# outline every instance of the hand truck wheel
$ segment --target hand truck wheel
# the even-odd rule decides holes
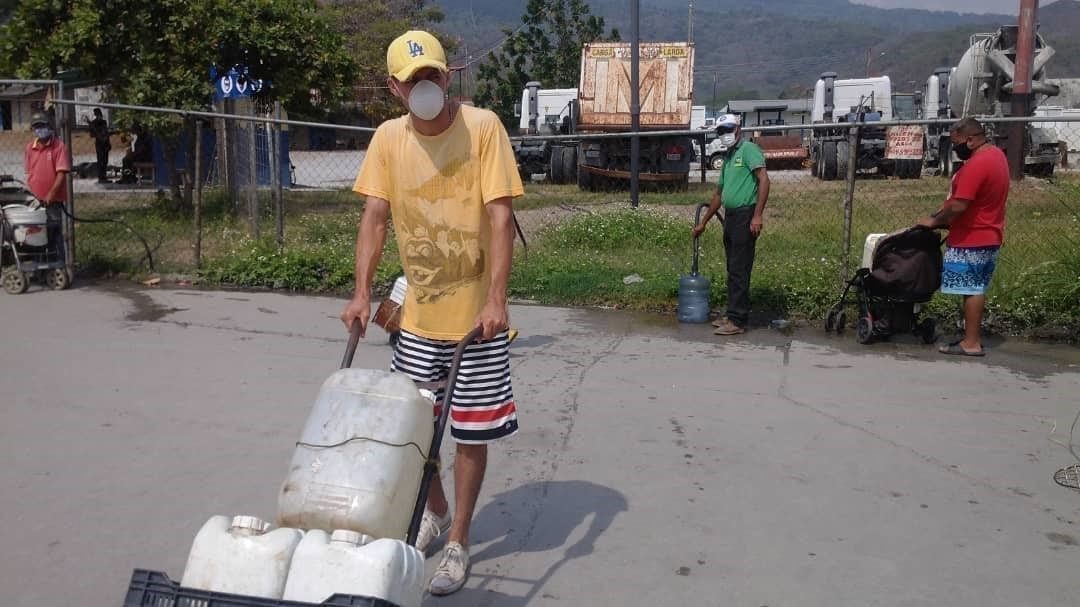
[[[45,281],[48,286],[54,290],[62,290],[67,289],[70,283],[67,271],[63,268],[56,268],[46,272]]]
[[[26,292],[29,287],[29,274],[16,270],[11,270],[3,274],[2,281],[4,290],[10,294],[16,295]]]

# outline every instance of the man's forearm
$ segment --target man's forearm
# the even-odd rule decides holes
[[[56,200],[56,193],[60,191],[66,180],[66,172],[58,172],[54,181],[47,194],[45,202],[52,202]]]
[[[369,213],[366,209],[359,226],[355,253],[355,288],[357,294],[370,294],[375,272],[381,257],[382,250],[385,244],[387,230],[385,217],[378,218],[375,213]]]
[[[967,207],[967,203],[956,200],[947,200],[939,210],[930,215],[931,227],[938,228],[950,226],[953,220],[965,211]]]
[[[757,199],[755,205],[755,215],[760,217],[762,216],[767,203],[770,192],[771,183],[766,173],[762,172],[762,173],[758,180],[758,186]]]
[[[505,213],[496,213],[492,218],[491,264],[492,263],[491,281],[488,294],[488,301],[502,305],[506,303],[508,283],[512,262],[512,253],[514,234],[512,211]]]
[[[707,225],[710,219],[719,212],[722,202],[722,197],[721,190],[717,189],[714,193],[711,199],[707,210],[706,211],[704,216],[701,221],[702,225]]]

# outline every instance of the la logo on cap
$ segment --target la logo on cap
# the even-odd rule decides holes
[[[407,41],[407,45],[409,49],[410,56],[413,57],[424,55],[424,51],[423,46],[419,43],[412,40]]]

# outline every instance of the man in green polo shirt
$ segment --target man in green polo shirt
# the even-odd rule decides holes
[[[770,184],[762,151],[755,143],[741,140],[740,118],[729,113],[718,120],[717,133],[728,148],[718,184],[707,211],[692,232],[695,238],[703,233],[709,220],[723,206],[723,235],[727,265],[727,308],[725,316],[713,322],[716,335],[735,335],[744,333],[749,320],[750,304],[750,284],[756,241],[763,228],[763,214],[769,194]]]

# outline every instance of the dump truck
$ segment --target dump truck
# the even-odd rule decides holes
[[[631,121],[630,104],[631,44],[623,42],[596,42],[583,44],[574,131],[580,135],[603,133],[626,134],[622,136],[600,139],[583,137],[574,147],[566,147],[560,153],[573,158],[574,162],[562,166],[576,165],[576,178],[580,188],[586,190],[629,188],[631,173]],[[694,46],[686,42],[644,42],[639,44],[639,75],[640,131],[689,130],[692,116]],[[691,161],[695,158],[691,136],[640,136],[639,177],[641,183],[683,189],[687,187]]]
[[[1019,26],[1007,25],[992,33],[982,33],[971,36],[969,46],[957,64],[948,81],[948,100],[952,117],[1012,117],[1012,95]],[[1024,153],[1025,172],[1035,175],[1050,176],[1060,156],[1055,130],[1031,124],[1025,130]],[[1036,33],[1031,88],[1034,98],[1031,110],[1044,103],[1046,99],[1058,95],[1060,87],[1047,81],[1046,65],[1056,52],[1040,35]],[[988,135],[996,145],[1005,147],[1008,129],[990,122],[987,126]]]

